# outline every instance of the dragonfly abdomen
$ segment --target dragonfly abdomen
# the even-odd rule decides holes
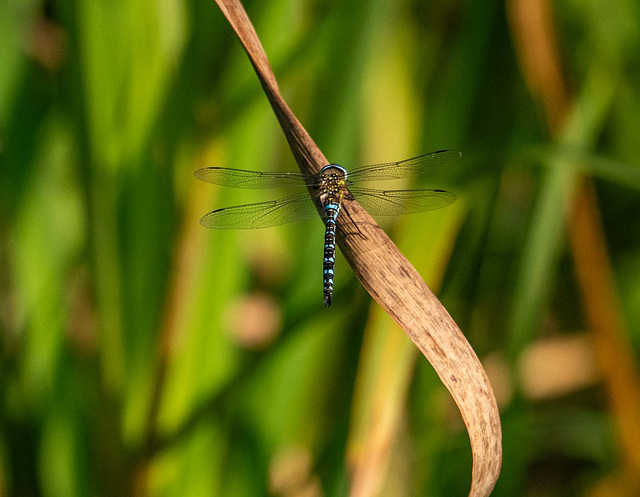
[[[331,303],[333,288],[335,257],[336,223],[340,207],[339,203],[330,202],[324,205],[326,233],[325,234],[323,268],[323,279],[324,301],[325,307],[329,307]]]

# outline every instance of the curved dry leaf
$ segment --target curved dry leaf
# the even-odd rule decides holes
[[[343,235],[337,240],[341,250],[361,283],[385,311],[397,322],[432,365],[458,405],[469,433],[473,456],[472,487],[469,495],[477,496],[489,495],[498,477],[501,464],[501,427],[497,405],[487,377],[477,357],[462,333],[444,307],[429,289],[418,273],[383,231],[357,202],[345,200],[340,216],[345,225],[353,221],[358,224],[360,233],[356,235]],[[282,98],[262,46],[239,0],[215,0],[236,32],[251,61],[284,132],[301,171],[306,174],[316,173],[328,162]]]

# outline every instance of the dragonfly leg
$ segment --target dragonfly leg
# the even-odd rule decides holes
[[[359,246],[359,250],[363,253],[380,247],[377,245],[373,245],[365,243],[371,238],[366,233],[370,231],[379,231],[383,230],[376,223],[359,223],[354,220],[347,209],[340,210],[345,213],[347,221],[343,215],[342,221],[338,227],[347,241],[352,236],[358,238],[352,243]]]
[[[347,209],[343,209],[342,212],[346,215],[349,220],[349,223],[341,223],[340,229],[347,239],[349,236],[356,235],[362,239],[363,241],[367,239],[367,236],[364,234],[355,221],[351,216]],[[348,224],[353,227],[353,231],[347,231],[345,224]],[[344,197],[350,200],[356,200],[350,195]]]

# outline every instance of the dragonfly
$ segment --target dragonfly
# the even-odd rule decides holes
[[[242,189],[265,189],[285,187],[307,187],[322,207],[321,213],[325,226],[323,270],[324,307],[329,307],[332,301],[334,277],[336,230],[343,199],[356,200],[373,216],[387,216],[423,212],[442,208],[454,203],[456,195],[448,191],[436,189],[386,190],[375,189],[358,186],[362,182],[401,179],[417,175],[425,170],[450,163],[462,157],[459,151],[443,150],[399,161],[365,166],[350,171],[337,164],[327,164],[315,176],[291,172],[262,172],[219,167],[207,167],[199,169],[194,173],[198,179],[217,185]],[[201,218],[200,224],[210,229],[251,229],[266,228],[318,216],[316,206],[306,191],[276,200],[222,208],[210,212]]]

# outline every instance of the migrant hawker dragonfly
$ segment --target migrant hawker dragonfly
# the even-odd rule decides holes
[[[337,219],[343,199],[356,199],[370,214],[383,216],[422,212],[442,208],[454,202],[457,196],[445,190],[424,189],[402,190],[378,190],[358,186],[360,182],[399,179],[416,175],[426,169],[447,164],[461,157],[461,152],[444,150],[400,161],[366,166],[348,172],[345,168],[337,164],[329,164],[323,167],[319,174],[309,176],[291,172],[259,172],[216,167],[208,167],[197,170],[195,176],[204,181],[218,185],[244,189],[263,189],[281,187],[306,186],[314,193],[322,206],[325,229],[324,256],[323,263],[324,305],[329,308],[332,299]],[[276,200],[217,209],[205,215],[200,221],[203,226],[214,229],[250,229],[270,227],[316,216],[318,212],[308,193],[304,192]]]

